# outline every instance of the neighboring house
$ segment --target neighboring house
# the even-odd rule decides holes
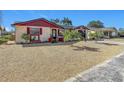
[[[80,26],[78,26],[74,28],[76,31],[80,32],[85,39],[89,39],[89,35],[88,37],[89,32],[89,28],[85,27],[87,26],[82,25]]]
[[[38,18],[40,19],[36,19],[23,22],[20,22],[12,24],[12,26],[16,27],[15,28],[16,34],[15,32],[16,38],[16,43],[23,43],[26,41],[21,38],[21,37],[23,33],[25,33],[29,35],[30,37],[30,43],[37,43],[49,41],[50,43],[51,39],[53,39],[59,41],[63,41],[63,37],[61,33],[63,31],[63,27],[62,27],[58,25],[43,18]]]
[[[118,31],[113,27],[99,28],[87,27],[83,25],[75,27],[75,31],[76,30],[83,33],[83,36],[87,39],[91,38],[89,37],[89,33],[99,31],[103,32],[104,37],[103,35],[103,37],[106,38],[117,37],[118,35]]]
[[[2,36],[3,27],[1,25],[0,28],[0,36]]]
[[[98,28],[88,27],[90,31],[99,31],[103,32],[104,36],[104,38],[106,38],[117,37],[118,35],[118,31],[113,27]]]
[[[62,25],[62,28],[63,26],[64,30],[68,30],[71,31],[75,29],[75,27],[73,26],[66,26]]]
[[[0,37],[2,34],[2,30],[0,30]]]
[[[0,26],[0,36],[7,34],[7,32],[4,26]]]
[[[124,28],[119,28],[119,29],[118,33],[120,37],[124,37]]]

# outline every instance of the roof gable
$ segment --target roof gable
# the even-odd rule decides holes
[[[51,27],[58,28],[62,28],[62,27],[54,23],[47,20],[43,18],[39,18],[41,19],[36,19],[28,21],[15,23],[13,25],[26,26],[39,26],[46,27],[50,27],[53,28]]]

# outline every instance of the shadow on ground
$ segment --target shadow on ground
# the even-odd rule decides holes
[[[64,42],[52,43],[44,42],[46,43],[41,43],[29,44],[22,44],[23,47],[34,47],[47,46],[54,46],[67,45],[73,45],[73,44],[78,42],[76,41],[72,41],[74,42]]]
[[[95,48],[91,47],[83,46],[82,47],[71,45],[71,47],[75,47],[76,48],[72,50],[79,51],[84,51],[84,50],[96,52],[101,52],[99,51],[100,49],[99,48]]]
[[[102,44],[110,46],[118,46],[118,44],[114,44],[102,42],[102,43],[97,42],[97,44]]]

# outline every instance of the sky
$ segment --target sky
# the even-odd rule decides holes
[[[103,22],[105,27],[116,27],[117,29],[120,28],[124,28],[124,10],[1,10],[0,13],[0,21],[1,21],[0,25],[2,25],[6,27],[8,31],[9,30],[12,29],[11,24],[15,22],[26,21],[39,18],[44,18],[48,19],[48,20],[57,18],[62,19],[63,17],[67,17],[72,20],[73,25],[76,26],[83,25],[87,25],[90,21],[95,20],[99,20]]]

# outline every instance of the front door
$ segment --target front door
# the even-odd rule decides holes
[[[52,29],[52,37],[55,41],[57,37],[57,30],[56,29]]]

